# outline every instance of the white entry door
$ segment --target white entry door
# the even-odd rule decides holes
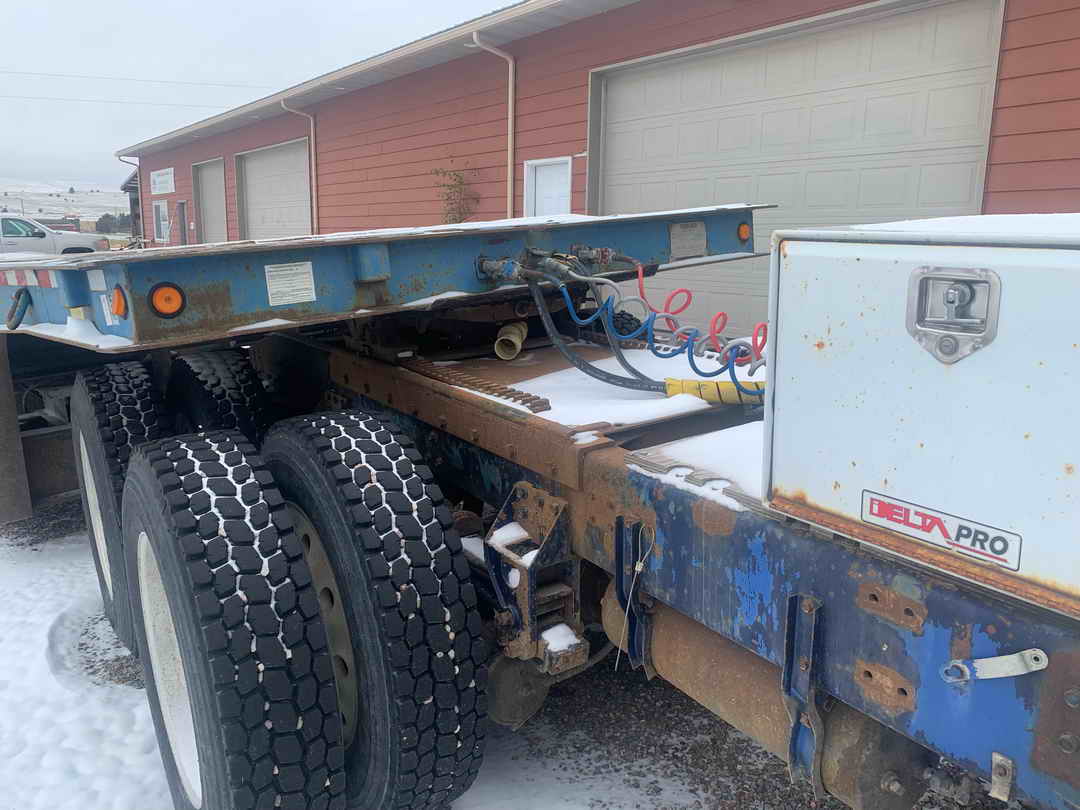
[[[214,243],[227,241],[226,206],[226,191],[223,159],[218,159],[193,166],[194,191],[198,241],[205,243]]]
[[[571,213],[571,169],[572,159],[568,157],[525,161],[525,216],[544,216]]]

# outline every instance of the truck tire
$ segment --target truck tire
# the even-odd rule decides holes
[[[250,444],[236,431],[224,431],[162,440],[142,446],[132,457],[124,492],[123,521],[135,630],[146,676],[147,692],[175,808],[213,810],[248,810],[279,807],[300,810],[341,810],[344,806],[343,756],[334,677],[318,602],[303,551],[273,480]]]
[[[410,439],[374,417],[356,410],[325,413],[281,421],[269,429],[262,454],[292,513],[307,554],[326,619],[343,713],[348,807],[371,810],[443,808],[470,787],[482,762],[486,715],[487,650],[468,565],[448,507]]]
[[[146,369],[140,362],[122,362],[77,373],[70,402],[73,447],[85,518],[106,615],[123,644],[135,651],[120,520],[121,495],[130,454],[141,443],[162,437],[168,430],[164,409]]]
[[[173,360],[168,386],[167,401],[179,432],[194,432],[219,429],[236,429],[253,442],[260,438],[269,422],[269,399],[258,375],[246,354],[236,350],[178,354]]]

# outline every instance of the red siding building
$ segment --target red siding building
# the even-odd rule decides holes
[[[447,218],[436,169],[461,172],[474,220],[559,212],[618,213],[737,201],[776,203],[779,207],[758,217],[759,247],[774,226],[825,225],[959,214],[1080,210],[1080,0],[529,0],[117,153],[139,158],[146,236],[173,243],[430,224]],[[718,297],[738,297],[764,311],[764,272],[696,278],[704,309]],[[512,213],[507,206],[507,175],[512,176]],[[507,56],[517,75],[511,88]]]

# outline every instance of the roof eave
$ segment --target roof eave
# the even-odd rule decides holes
[[[322,90],[324,96],[316,101],[327,100],[324,89],[365,73],[388,67],[401,60],[456,43],[462,43],[462,57],[469,53],[463,48],[474,32],[484,32],[496,26],[518,20],[566,3],[568,0],[522,0],[522,1],[383,53],[368,58],[228,111],[124,148],[114,153],[118,157],[138,157],[171,147],[178,141],[197,137],[200,131],[248,116],[258,119],[260,113],[284,114],[280,102],[285,101],[303,106],[303,96]],[[627,5],[637,0],[609,0],[587,16],[599,14],[621,5]],[[502,44],[513,40],[493,37],[492,44]],[[340,94],[362,89],[362,86],[341,90]]]

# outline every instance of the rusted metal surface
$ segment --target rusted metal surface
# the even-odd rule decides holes
[[[937,759],[918,744],[898,734],[842,702],[834,700],[825,714],[825,740],[822,761],[822,778],[829,792],[848,803],[855,810],[909,810],[927,789],[926,775]]]
[[[1040,710],[1035,730],[1035,745],[1031,762],[1036,768],[1080,789],[1080,644],[1076,649],[1066,652],[1057,652],[1051,659],[1049,666],[1042,675],[1042,683],[1039,693]]]
[[[568,532],[567,501],[526,481],[519,481],[512,488],[497,516],[485,544],[485,562],[503,609],[495,615],[499,641],[505,655],[518,659],[539,661],[541,670],[554,675],[578,668],[588,659],[588,644],[583,641],[563,649],[551,650],[541,635],[542,630],[560,623],[571,627],[580,637],[583,627],[580,617],[580,562],[570,555]],[[512,543],[496,543],[491,539],[498,527],[516,524],[528,535]]]
[[[455,361],[452,368],[481,378],[490,383],[512,386],[548,374],[571,368],[571,366],[560,353],[549,345],[533,348],[527,340],[525,352],[513,361],[503,361],[491,354],[469,357]],[[599,347],[589,346],[574,347],[585,359],[594,362],[611,357],[610,352]],[[429,359],[438,360],[447,356],[440,354]]]
[[[689,618],[657,602],[651,613],[651,657],[656,673],[783,760],[787,759],[790,722],[781,694],[779,668]],[[840,702],[828,701],[823,716],[825,729],[822,762],[822,777],[827,791],[858,810],[907,810],[921,793],[921,776],[928,759],[926,750]],[[603,598],[603,625],[611,641],[624,649],[623,615],[612,585]],[[897,776],[903,789],[901,795],[881,790],[884,775],[890,771]]]
[[[928,611],[924,604],[879,583],[863,582],[858,587],[856,603],[859,608],[878,616],[891,623],[907,629],[916,634],[921,634]]]
[[[401,362],[403,367],[429,378],[451,385],[464,388],[518,403],[525,406],[534,414],[552,409],[549,400],[511,387],[494,383],[451,366],[439,366],[425,359],[417,357]]]
[[[770,500],[773,508],[785,514],[877,546],[920,563],[1009,595],[1037,604],[1072,618],[1080,619],[1080,596],[1067,593],[1038,582],[1017,577],[999,567],[991,567],[968,561],[959,555],[911,540],[882,529],[842,517],[808,503],[798,492],[790,495],[775,491]]]
[[[331,381],[339,387],[371,398],[538,473],[572,488],[580,488],[582,459],[586,452],[612,443],[601,441],[577,446],[570,430],[557,424],[475,395],[442,381],[429,378],[405,368],[392,366],[342,350],[332,350],[330,354]]]
[[[737,516],[736,512],[714,501],[702,499],[696,502],[692,509],[692,517],[694,524],[707,534],[717,536],[725,536],[731,534],[734,528]]]
[[[894,715],[914,711],[916,707],[916,687],[898,672],[879,663],[873,663],[857,658],[854,665],[853,678],[867,700],[881,707],[887,714]]]
[[[542,706],[555,679],[539,671],[534,663],[499,655],[488,669],[488,716],[495,722],[516,730],[526,723]]]
[[[751,736],[771,753],[786,760],[790,723],[780,690],[780,672],[778,667],[727,640],[700,624],[657,602],[651,614],[651,654],[656,673],[723,719]],[[623,609],[619,605],[612,583],[602,599],[603,628],[614,644],[625,650],[626,646]]]

